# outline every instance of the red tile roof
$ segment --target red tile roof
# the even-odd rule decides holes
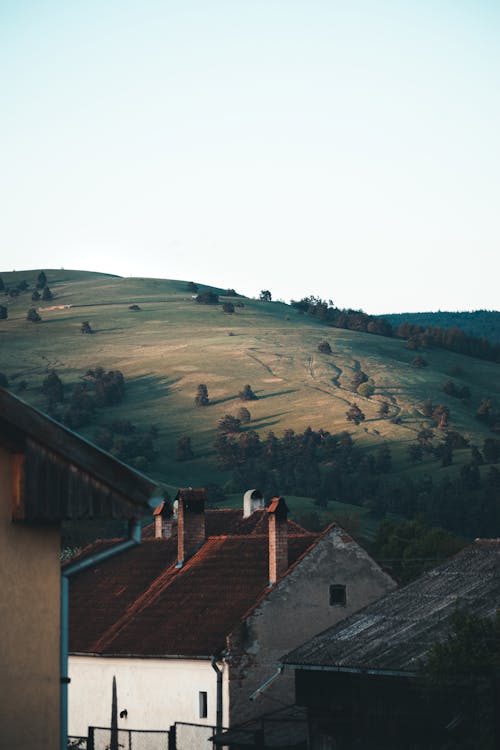
[[[74,653],[89,653],[149,656],[211,656],[224,648],[227,637],[243,618],[268,593],[268,535],[251,534],[246,536],[239,535],[210,537],[199,551],[180,569],[175,567],[177,545],[175,540],[146,540],[139,546],[72,577],[70,585],[70,650]],[[294,566],[299,559],[319,539],[318,534],[303,533],[289,536],[289,567]]]

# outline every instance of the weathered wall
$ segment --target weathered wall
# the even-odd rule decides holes
[[[69,661],[69,672],[71,680],[69,688],[69,734],[86,736],[88,726],[109,726],[111,717],[112,681],[116,676],[118,712],[127,709],[127,717],[119,720],[119,728],[166,730],[176,721],[216,726],[216,674],[209,660],[138,658],[120,658],[71,655]],[[199,718],[199,691],[207,691],[207,719]],[[227,727],[227,714],[222,720]]]
[[[248,697],[276,672],[280,657],[318,633],[350,615],[395,588],[393,580],[379,568],[363,549],[341,530],[333,528],[315,547],[270,593],[233,635],[230,645],[230,677],[229,684],[231,725],[294,702],[293,671],[286,671],[252,702]],[[329,605],[329,589],[332,584],[346,584],[347,601],[345,605]]]
[[[0,446],[0,565],[2,588],[0,606],[0,748],[16,748],[24,750],[53,750],[59,747],[60,667],[60,569],[59,554],[60,542],[58,529],[11,522],[11,471],[9,454]]]

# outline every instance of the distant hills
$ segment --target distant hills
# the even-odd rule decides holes
[[[116,456],[162,482],[171,494],[179,486],[207,486],[212,503],[239,504],[244,490],[259,486],[267,496],[284,493],[293,513],[360,524],[364,534],[370,534],[382,516],[419,517],[467,536],[500,535],[500,364],[434,345],[433,337],[385,335],[385,328],[399,327],[403,315],[389,325],[354,311],[338,311],[313,300],[293,304],[241,297],[236,291],[211,287],[196,281],[121,277],[89,272],[44,269],[44,280],[38,271],[1,272],[0,315],[1,378],[14,393],[86,436]],[[442,328],[446,320],[432,317],[430,325]]]
[[[384,314],[380,316],[395,328],[405,322],[426,327],[451,328],[455,327],[472,336],[483,338],[495,343],[500,343],[500,311],[478,310],[470,312],[449,312],[443,311],[431,312]]]

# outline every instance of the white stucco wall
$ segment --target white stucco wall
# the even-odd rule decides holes
[[[216,726],[216,674],[209,660],[121,658],[90,656],[69,656],[69,674],[71,681],[68,692],[69,698],[68,721],[70,735],[87,736],[88,726],[110,727],[113,676],[116,676],[118,713],[126,708],[128,714],[126,718],[118,719],[119,728],[166,730],[175,722],[186,722]],[[206,691],[208,715],[205,720],[199,717],[199,691]],[[223,673],[223,724],[227,727],[227,672]]]

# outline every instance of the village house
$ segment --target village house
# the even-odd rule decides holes
[[[491,666],[487,674],[476,673],[473,686],[460,675],[443,689],[431,689],[415,678],[435,642],[446,642],[458,610],[482,617],[493,617],[500,608],[500,540],[477,540],[448,561],[309,640],[281,660],[287,671],[295,670],[296,690],[296,705],[306,709],[310,734],[308,747],[313,750],[351,750],[356,747],[370,747],[391,750],[406,748],[425,750],[447,747],[498,747],[500,739],[500,673]],[[488,700],[492,703],[489,745],[479,734],[486,729]]]
[[[395,583],[343,529],[332,525],[320,534],[311,534],[287,519],[287,506],[283,498],[274,498],[266,508],[255,490],[246,494],[246,512],[205,510],[204,490],[187,488],[177,493],[177,521],[172,521],[172,509],[167,502],[159,510],[141,545],[109,561],[94,565],[73,578],[70,599],[70,659],[71,697],[69,710],[71,734],[86,736],[89,726],[109,726],[112,681],[116,678],[119,727],[140,730],[165,730],[177,723],[179,731],[192,733],[181,747],[206,747],[207,737],[219,730],[293,700],[293,674],[280,675],[277,663],[282,653],[297,646],[314,633],[339,621],[395,588]],[[110,542],[98,542],[82,552],[79,559],[96,553]]]
[[[139,541],[139,519],[154,507],[155,484],[31,407],[0,387],[0,571],[2,587],[0,602],[0,748],[30,750],[66,750],[67,638],[67,620],[63,605],[71,568],[61,577],[61,521],[100,520],[113,519],[130,522],[137,531],[136,537],[121,544],[122,549]]]

